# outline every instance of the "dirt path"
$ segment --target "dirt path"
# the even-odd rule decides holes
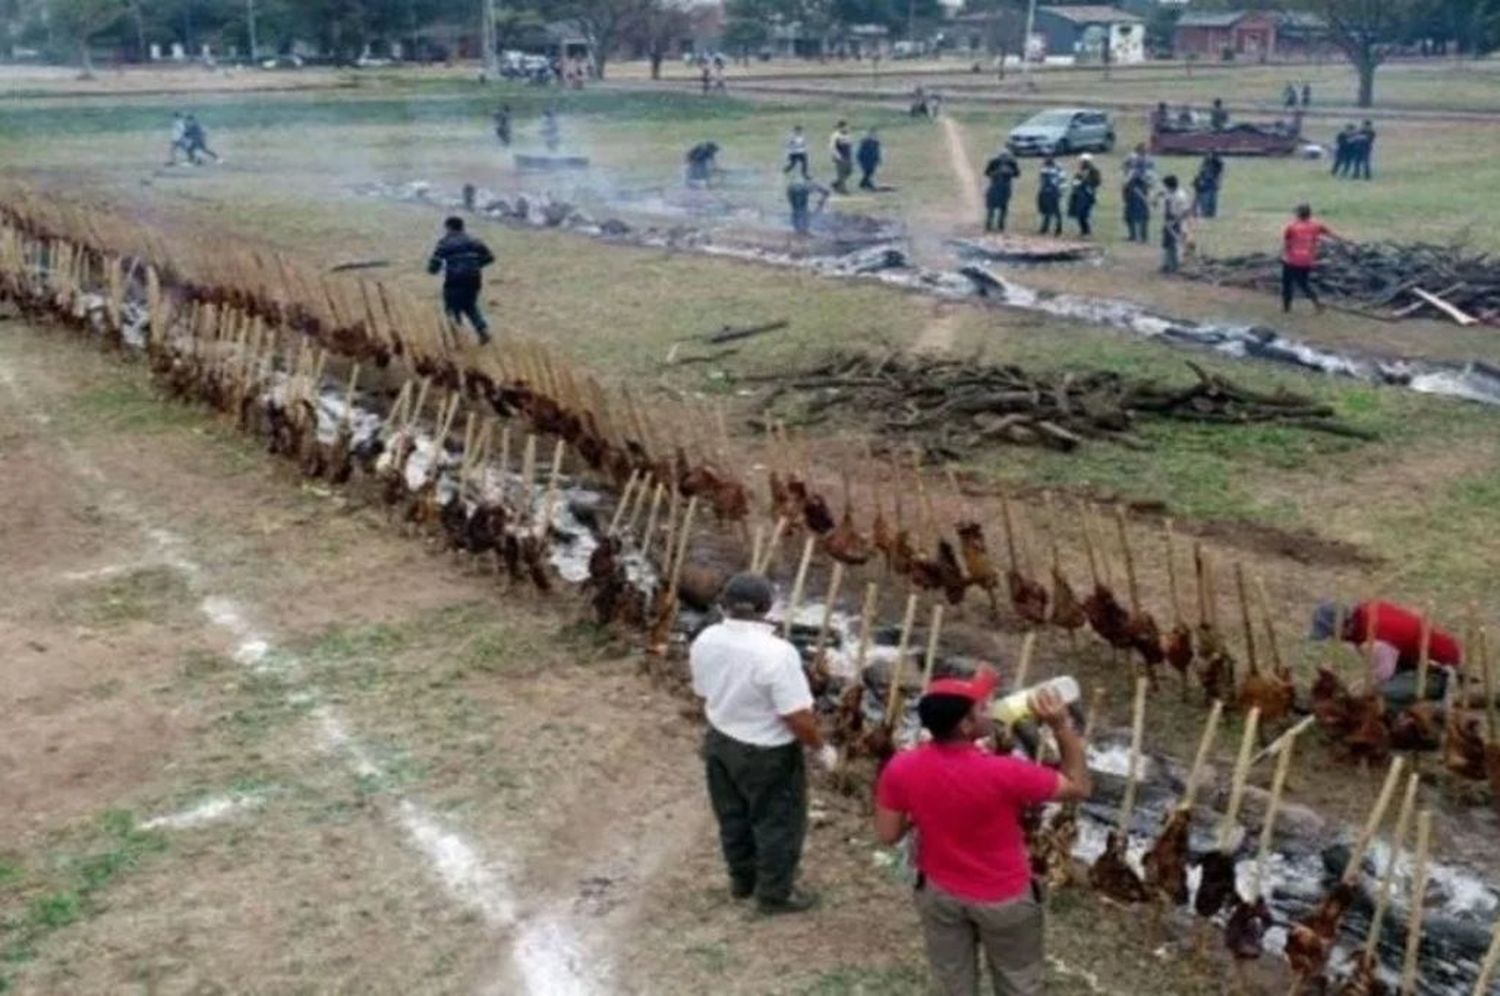
[[[951,163],[969,218],[979,218],[984,208],[981,187],[966,152],[962,126],[950,116],[945,116],[940,119]]]

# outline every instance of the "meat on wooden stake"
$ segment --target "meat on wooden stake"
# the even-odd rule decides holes
[[[1128,835],[1134,806],[1144,727],[1145,698],[1148,685],[1146,678],[1137,678],[1133,703],[1132,730],[1125,789],[1115,829],[1107,836],[1105,850],[1090,869],[1090,884],[1097,891],[1118,902],[1132,904],[1150,899],[1150,894],[1140,876],[1129,864],[1127,858]]]

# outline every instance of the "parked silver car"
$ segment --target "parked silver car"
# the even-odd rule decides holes
[[[1006,144],[1013,155],[1064,155],[1086,151],[1109,151],[1113,149],[1116,139],[1113,122],[1107,112],[1086,108],[1061,108],[1039,112],[1009,132]]]

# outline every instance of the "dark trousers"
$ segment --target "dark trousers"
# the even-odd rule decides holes
[[[1368,180],[1372,179],[1371,170],[1371,153],[1367,150],[1361,150],[1352,160],[1350,174],[1353,178]]]
[[[1074,208],[1073,215],[1079,227],[1080,235],[1085,236],[1091,235],[1091,215],[1093,208],[1092,204],[1079,205]]]
[[[444,309],[456,325],[466,318],[482,342],[488,339],[488,324],[480,310],[478,301],[481,287],[480,280],[449,280],[444,283],[443,292]]]
[[[1047,234],[1051,230],[1056,234],[1060,235],[1062,230],[1062,216],[1060,208],[1060,198],[1055,195],[1038,197],[1038,211],[1041,217],[1041,224],[1040,233]]]
[[[1350,161],[1349,153],[1345,150],[1341,150],[1336,153],[1334,163],[1331,172],[1333,176],[1341,176],[1345,174],[1348,168]]]
[[[1217,214],[1217,202],[1218,190],[1213,188],[1205,188],[1197,192],[1197,214],[1203,218],[1215,218]]]
[[[787,157],[787,162],[783,171],[784,174],[789,173],[795,168],[799,167],[803,178],[807,179],[809,175],[808,158],[806,153],[789,153]]]
[[[860,189],[872,190],[876,188],[873,182],[873,176],[879,164],[868,165],[860,164],[861,178],[859,185]]]
[[[1299,289],[1317,306],[1322,306],[1311,282],[1312,267],[1294,266],[1283,262],[1282,271],[1282,301],[1284,311],[1289,312],[1294,298],[1294,292]]]
[[[1129,241],[1137,241],[1143,243],[1149,243],[1149,215],[1141,217],[1135,217],[1127,216],[1125,220],[1127,227],[1127,237]]]
[[[802,749],[797,743],[769,749],[739,742],[710,727],[705,736],[703,751],[709,797],[719,828],[721,845],[732,882],[737,888],[754,892],[763,901],[778,901],[789,897],[800,860],[807,826],[807,781]]]
[[[987,231],[1004,231],[1008,212],[1009,194],[1002,196],[991,194],[986,198],[986,212],[985,227]]]

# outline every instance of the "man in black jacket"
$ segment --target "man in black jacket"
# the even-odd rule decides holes
[[[445,234],[438,242],[428,263],[428,273],[433,274],[444,273],[443,297],[445,310],[455,324],[466,317],[475,331],[481,345],[489,344],[488,324],[480,310],[478,301],[482,283],[482,269],[494,262],[495,257],[483,242],[468,235],[462,217],[449,217],[445,223]]]

